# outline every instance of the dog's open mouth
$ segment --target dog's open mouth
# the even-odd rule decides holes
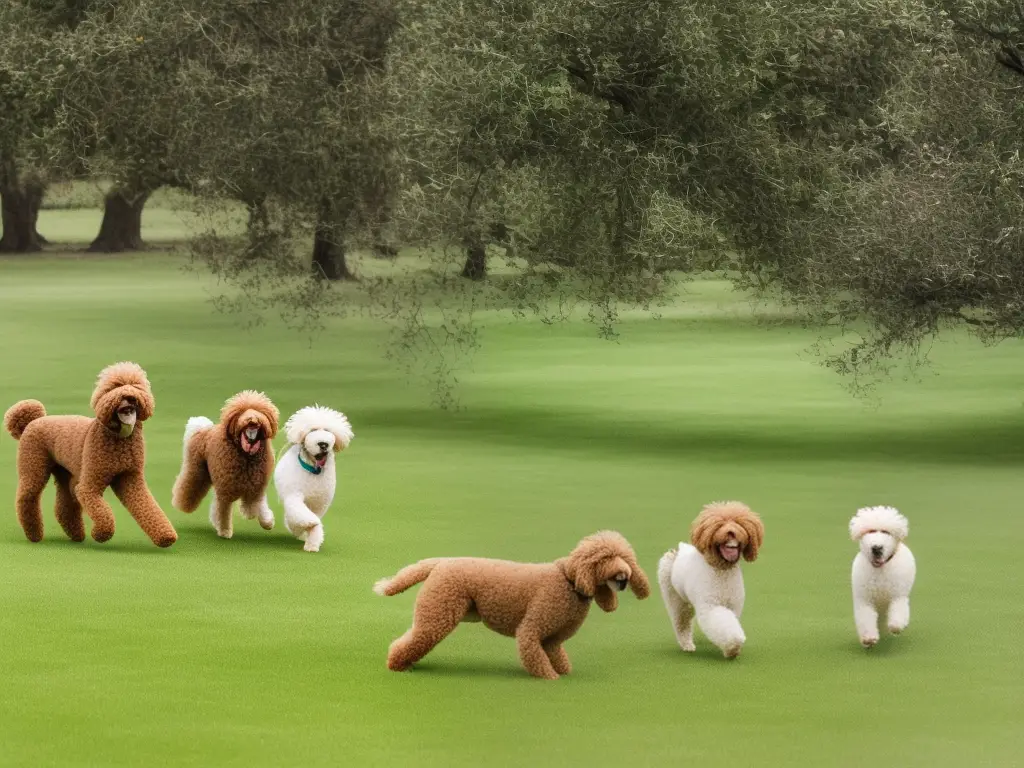
[[[327,461],[329,454],[328,450],[312,455],[313,462],[317,468],[323,468]]]
[[[718,546],[720,556],[726,561],[730,563],[734,563],[737,562],[740,556],[740,544],[736,541],[729,541]]]
[[[883,557],[871,557],[871,563],[875,568],[879,568],[885,565],[887,561],[887,559]]]
[[[628,585],[628,577],[624,575],[618,575],[613,578],[608,580],[606,584],[610,588],[619,591],[624,591]]]
[[[241,447],[244,452],[250,455],[255,455],[263,448],[264,437],[262,428],[257,425],[250,425],[241,433],[240,440]]]

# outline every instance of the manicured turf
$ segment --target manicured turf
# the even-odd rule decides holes
[[[156,392],[157,412],[146,428],[149,483],[181,534],[171,550],[154,549],[115,501],[118,531],[107,545],[67,543],[52,517],[52,490],[46,495],[46,540],[27,543],[13,515],[15,441],[0,435],[0,763],[7,765],[296,765],[621,765],[1008,766],[1021,764],[1024,585],[1021,574],[1024,433],[1022,345],[1012,342],[990,350],[956,337],[935,346],[935,368],[919,383],[895,381],[882,388],[877,408],[854,400],[805,354],[813,332],[754,324],[747,303],[721,282],[699,282],[659,320],[629,315],[619,344],[601,341],[582,322],[548,327],[484,315],[483,348],[463,380],[461,414],[444,414],[380,356],[386,333],[369,320],[350,318],[313,342],[273,323],[250,332],[209,307],[210,282],[182,270],[182,257],[151,253],[121,258],[49,256],[0,260],[0,408],[26,396],[40,398],[52,413],[86,413],[94,375],[108,362],[133,358],[147,369]],[[385,600],[371,593],[372,582],[421,557],[466,554],[528,560],[559,558],[590,531],[614,527],[629,537],[651,577],[661,553],[681,539],[703,502],[739,497],[762,513],[768,532],[761,559],[745,566],[748,646],[737,662],[724,662],[700,636],[695,657],[678,652],[658,593],[643,603],[626,596],[617,614],[594,612],[568,647],[575,673],[553,684],[529,679],[518,665],[514,643],[474,625],[462,627],[410,674],[391,674],[384,666],[387,645],[409,625],[414,592]],[[192,517],[170,510],[170,489],[180,461],[182,426],[189,415],[215,416],[224,398],[247,386],[266,389],[285,414],[315,400],[347,411],[358,437],[340,461],[341,484],[321,554],[307,555],[280,523],[270,534],[239,518],[231,542],[214,536],[203,508]],[[909,631],[867,652],[855,640],[848,583],[854,549],[845,526],[858,505],[895,504],[908,514],[919,571]]]

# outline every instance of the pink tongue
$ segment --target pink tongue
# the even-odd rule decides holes
[[[315,462],[318,467],[322,467],[325,465],[327,456],[324,457],[319,459],[315,459]]]
[[[723,558],[729,562],[735,562],[739,556],[739,552],[738,548],[731,548],[723,546],[720,546],[720,552]]]

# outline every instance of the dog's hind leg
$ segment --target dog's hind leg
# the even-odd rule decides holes
[[[457,627],[470,609],[471,601],[468,597],[452,595],[443,591],[432,589],[430,583],[426,582],[417,597],[412,628],[391,644],[388,655],[387,666],[391,671],[404,671],[427,654]]]
[[[66,534],[72,541],[83,542],[86,536],[82,514],[82,509],[71,487],[71,474],[59,466],[54,469],[54,477],[56,488],[55,511],[56,519]]]
[[[232,510],[233,502],[225,500],[214,492],[211,496],[210,515],[210,521],[218,535],[223,538],[231,538],[233,534]]]
[[[198,508],[204,498],[210,490],[212,482],[206,463],[202,460],[185,460],[180,473],[176,479],[172,491],[172,505],[177,509],[186,513],[192,513]]]
[[[16,496],[16,504],[18,520],[27,538],[34,543],[42,540],[44,530],[41,505],[41,495],[48,481],[54,465],[45,446],[30,437],[24,437],[19,446],[17,458],[18,478],[18,486]]]
[[[693,606],[679,594],[671,582],[671,573],[676,554],[675,549],[665,554],[659,563],[658,572],[658,581],[663,600],[679,645],[683,651],[692,652],[696,650],[693,638],[692,624],[695,612]]]
[[[694,652],[696,649],[693,637],[693,620],[695,615],[694,606],[678,595],[670,584],[668,592],[662,590],[663,597],[679,647],[686,652]]]

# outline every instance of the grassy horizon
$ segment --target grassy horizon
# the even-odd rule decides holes
[[[313,341],[273,321],[249,330],[211,307],[212,280],[185,269],[182,256],[152,252],[122,257],[68,258],[53,254],[0,260],[0,409],[26,396],[41,399],[50,413],[84,413],[99,368],[122,358],[142,363],[153,382],[157,411],[146,427],[148,481],[181,537],[169,551],[155,549],[116,501],[117,532],[108,544],[70,544],[52,518],[52,486],[44,498],[45,540],[27,543],[13,514],[16,442],[0,434],[0,675],[0,765],[584,765],[858,765],[878,761],[900,766],[1019,765],[1023,659],[1017,637],[1024,615],[1024,579],[1015,562],[1024,542],[1020,515],[1024,361],[1018,341],[987,349],[957,334],[940,339],[921,382],[886,381],[872,406],[848,396],[834,375],[802,354],[816,334],[790,325],[767,329],[752,319],[747,300],[721,281],[695,282],[657,319],[628,313],[619,343],[603,342],[584,324],[509,323],[501,313],[481,313],[482,347],[460,378],[461,413],[432,409],[428,393],[382,358],[387,329],[361,316],[335,321]],[[475,626],[462,626],[410,674],[385,670],[386,648],[410,623],[415,592],[385,599],[370,592],[374,580],[422,557],[463,554],[542,562],[562,556],[584,535],[609,527],[625,534],[652,580],[660,554],[681,540],[704,502],[740,498],[764,516],[767,538],[759,561],[744,566],[748,644],[738,661],[725,662],[700,634],[695,656],[679,652],[658,594],[641,603],[627,594],[614,615],[595,611],[567,647],[575,673],[555,683],[532,680],[520,669],[513,642]],[[277,526],[270,534],[236,516],[234,540],[218,540],[207,521],[207,503],[189,517],[169,507],[187,417],[216,414],[225,398],[250,386],[268,392],[285,416],[314,400],[347,412],[357,437],[339,461],[339,487],[321,553],[309,556],[285,530],[273,492]],[[848,572],[855,550],[845,526],[858,506],[891,503],[907,514],[918,571],[909,630],[869,651],[859,648],[853,626]],[[48,210],[49,226],[86,226]],[[174,230],[165,213],[153,225]]]

